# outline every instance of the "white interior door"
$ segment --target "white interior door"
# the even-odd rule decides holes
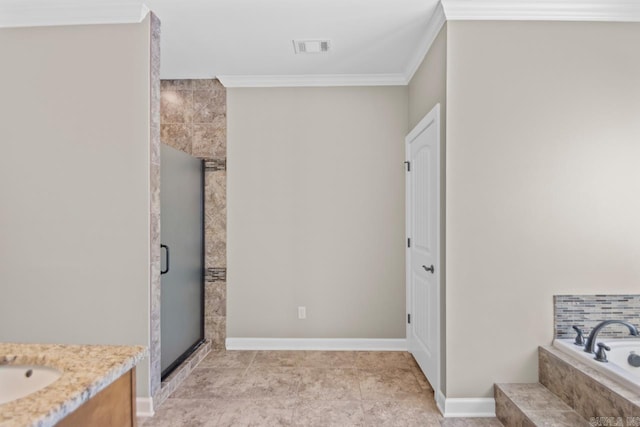
[[[407,177],[406,181],[407,257],[407,337],[409,349],[435,390],[439,390],[440,352],[440,273],[439,269],[440,233],[439,215],[440,209],[440,116],[438,104],[411,132],[406,138]]]

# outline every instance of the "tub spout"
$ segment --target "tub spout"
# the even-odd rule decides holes
[[[625,326],[629,329],[631,335],[636,336],[640,335],[637,328],[633,325],[625,321],[617,320],[607,320],[598,324],[590,333],[586,343],[584,351],[588,353],[594,353],[594,349],[597,335],[601,330],[608,325],[613,324],[621,324]]]

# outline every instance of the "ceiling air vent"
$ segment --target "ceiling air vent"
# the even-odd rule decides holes
[[[324,53],[328,52],[330,45],[329,40],[293,40],[294,48],[296,54],[313,53]]]

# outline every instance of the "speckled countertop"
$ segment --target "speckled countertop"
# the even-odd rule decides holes
[[[20,399],[0,405],[0,427],[52,426],[132,368],[148,353],[144,346],[63,345],[0,343],[0,364],[48,366],[63,371],[62,376],[52,384],[37,392]]]

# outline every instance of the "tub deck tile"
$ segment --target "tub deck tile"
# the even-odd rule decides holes
[[[551,346],[539,347],[539,362],[540,382],[586,419],[593,417],[634,417],[634,424],[640,422],[640,396],[624,386],[612,380],[602,373],[571,356]]]
[[[542,426],[550,426],[557,427],[568,426],[572,427],[589,426],[589,422],[570,407],[558,397],[540,383],[533,383],[529,384],[495,384],[496,408],[496,413],[499,420],[508,426],[521,426],[525,427]]]

